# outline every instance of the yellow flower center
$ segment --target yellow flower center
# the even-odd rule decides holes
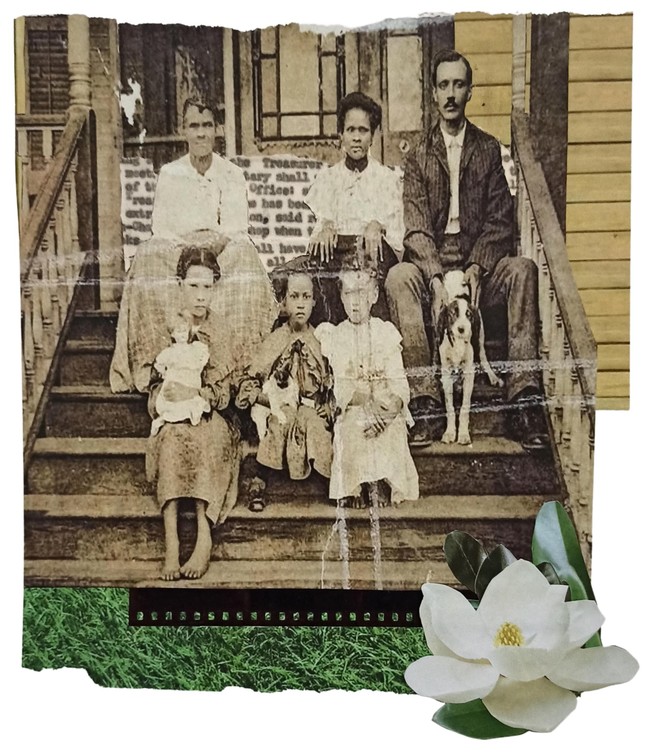
[[[501,625],[496,634],[494,640],[494,644],[496,647],[503,646],[523,646],[525,642],[524,636],[518,626],[510,622],[506,622]]]

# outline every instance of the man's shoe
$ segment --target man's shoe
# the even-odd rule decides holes
[[[550,440],[547,428],[546,421],[542,404],[543,398],[538,395],[532,395],[518,401],[511,418],[511,437],[522,445],[525,450],[532,451],[543,451],[549,448]]]
[[[420,396],[410,401],[409,409],[415,424],[409,431],[409,444],[413,447],[429,446],[435,439],[440,438],[443,432],[445,419],[442,407],[432,396]]]

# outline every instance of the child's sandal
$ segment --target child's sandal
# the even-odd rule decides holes
[[[255,478],[250,483],[248,489],[248,507],[251,512],[262,512],[265,507],[265,491],[266,485],[264,481],[259,478]]]

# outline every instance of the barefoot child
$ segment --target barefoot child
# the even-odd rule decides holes
[[[291,479],[298,480],[308,478],[312,469],[327,478],[331,474],[332,438],[330,427],[331,376],[313,329],[308,322],[315,302],[313,280],[306,272],[294,271],[283,277],[280,294],[288,320],[265,339],[248,371],[261,389],[251,413],[258,427],[259,440],[256,474],[249,484],[249,508],[255,512],[264,509],[264,493],[269,469],[281,470],[286,468]]]
[[[392,324],[371,316],[371,309],[377,300],[378,286],[373,270],[364,269],[341,272],[339,277],[342,301],[348,318],[337,325],[326,323],[317,326],[316,336],[334,372],[334,390],[338,414],[334,430],[333,458],[330,481],[330,499],[336,499],[341,507],[380,506],[418,498],[418,476],[408,447],[407,424],[412,422],[408,411],[409,389],[402,362],[400,334]]]
[[[222,414],[229,405],[240,345],[232,340],[223,321],[208,308],[221,272],[212,246],[191,246],[183,247],[177,268],[181,306],[179,316],[186,323],[186,333],[206,347],[209,356],[203,370],[200,388],[188,385],[190,381],[167,375],[165,381],[157,370],[153,369],[150,387],[149,410],[156,422],[161,408],[164,414],[199,397],[209,405],[210,412],[202,415],[197,424],[193,424],[191,417],[177,422],[163,422],[156,435],[151,437],[147,455],[148,479],[157,481],[157,498],[162,508],[165,534],[165,562],[161,577],[165,580],[200,578],[208,569],[212,546],[211,526],[222,522],[236,502],[240,457],[239,434],[228,418]],[[181,499],[193,502],[197,521],[197,535],[194,549],[189,559],[180,567],[178,527],[178,506]]]

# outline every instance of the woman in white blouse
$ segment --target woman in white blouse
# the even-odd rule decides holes
[[[145,391],[150,381],[150,371],[156,356],[167,343],[168,322],[172,313],[179,309],[176,270],[180,242],[209,245],[218,253],[222,274],[211,306],[233,336],[245,361],[249,351],[267,335],[278,311],[269,280],[256,248],[248,236],[248,205],[246,180],[240,168],[213,151],[216,134],[216,115],[211,105],[195,100],[188,100],[184,103],[182,132],[188,144],[188,154],[161,167],[156,189],[152,218],[152,238],[139,246],[127,276],[120,307],[115,350],[110,370],[110,382],[113,391]]]
[[[344,319],[345,315],[336,283],[336,274],[345,267],[363,267],[365,257],[367,268],[372,262],[377,268],[380,296],[372,314],[387,321],[388,311],[384,294],[384,281],[388,271],[401,257],[404,232],[402,190],[399,175],[391,169],[382,165],[369,154],[374,135],[381,122],[382,113],[379,104],[361,92],[352,92],[342,99],[338,106],[337,122],[344,158],[338,163],[319,172],[305,199],[317,220],[310,242],[309,252],[319,269],[318,277],[323,301],[317,303],[316,321],[326,320],[336,323]]]

